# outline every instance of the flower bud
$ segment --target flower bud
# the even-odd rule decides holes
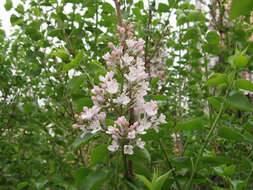
[[[107,84],[101,83],[100,85],[102,89],[106,89],[107,86],[105,85]]]
[[[127,21],[124,20],[122,23],[123,26],[127,26]]]
[[[116,56],[116,51],[114,49],[111,53],[111,56],[114,57]]]
[[[88,107],[84,106],[83,109],[83,110],[85,113],[88,109]]]
[[[121,27],[120,30],[121,35],[123,35],[125,32],[125,28]]]
[[[97,100],[98,99],[94,96],[91,97],[91,98],[93,102],[96,102]]]
[[[139,125],[139,123],[138,122],[134,122],[133,126],[136,127],[140,126]]]
[[[113,49],[114,47],[114,46],[112,42],[108,42],[108,47]]]
[[[132,36],[132,32],[128,31],[127,34],[128,38],[131,38]]]
[[[116,50],[116,54],[119,55],[121,55],[123,53],[121,48],[120,48]]]
[[[112,63],[108,61],[107,60],[106,64],[108,67],[112,66]]]
[[[94,88],[93,88],[95,92],[95,94],[100,94],[100,90],[101,90],[98,86],[94,86]]]
[[[130,23],[128,26],[129,31],[131,31],[131,33],[134,29],[134,24]]]
[[[139,52],[141,52],[143,49],[142,45],[141,47],[140,45],[137,50]]]
[[[100,81],[104,82],[105,80],[105,78],[101,75],[100,74],[99,79]]]
[[[73,128],[75,129],[79,127],[77,124],[73,124],[72,127]]]

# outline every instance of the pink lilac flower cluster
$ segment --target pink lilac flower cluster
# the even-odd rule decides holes
[[[157,77],[161,79],[160,84],[161,82],[161,85],[165,84],[167,77],[167,76],[164,71],[167,69],[166,63],[168,56],[167,51],[166,42],[161,42],[161,47],[157,48],[154,48],[155,54],[150,61],[151,65],[150,66],[150,76],[151,78],[155,78]]]
[[[164,114],[158,114],[158,106],[156,102],[152,100],[147,102],[144,97],[149,89],[148,75],[145,71],[145,66],[143,59],[143,54],[144,40],[135,38],[132,33],[134,28],[133,24],[128,24],[124,22],[122,27],[118,27],[120,44],[117,48],[113,43],[108,43],[108,46],[112,49],[111,53],[106,53],[103,57],[108,67],[113,69],[115,71],[109,70],[105,76],[99,76],[100,83],[97,87],[95,85],[91,91],[94,96],[91,97],[94,105],[90,108],[84,107],[83,112],[79,115],[75,115],[78,124],[74,124],[72,128],[79,128],[82,130],[83,134],[90,133],[94,134],[100,132],[111,136],[112,140],[111,145],[108,146],[108,150],[115,152],[123,149],[124,154],[133,154],[134,147],[144,148],[145,143],[140,136],[146,134],[148,129],[153,129],[158,133],[158,125],[162,123],[166,123]],[[108,113],[114,113],[116,116],[113,125],[107,126],[105,121],[108,116]],[[131,114],[134,115],[134,121],[127,120]],[[122,77],[121,81],[116,80],[116,74]]]

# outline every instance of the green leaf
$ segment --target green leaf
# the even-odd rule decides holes
[[[102,4],[102,8],[104,13],[114,13],[115,11],[115,10],[111,4],[107,2],[103,2]]]
[[[34,109],[35,109],[33,104],[31,103],[27,103],[23,105],[24,112],[27,114],[29,114],[33,113]]]
[[[251,11],[253,10],[253,5],[252,0],[233,0],[231,4],[230,15],[230,19],[233,19],[242,15],[247,16],[249,16]]]
[[[12,14],[10,18],[10,21],[13,26],[16,25],[20,25],[23,21],[23,17],[20,17],[14,14]]]
[[[245,90],[252,91],[253,93],[253,83],[252,83],[249,81],[245,79],[240,79],[236,80],[236,83],[235,83],[238,88]]]
[[[201,165],[202,163],[204,168],[205,167],[208,165],[215,166],[217,165],[228,164],[230,164],[232,162],[231,158],[226,157],[222,156],[204,156],[200,158]]]
[[[81,85],[83,84],[87,84],[85,82],[86,76],[84,75],[79,75],[81,76],[76,76],[71,79],[70,80],[68,83],[68,87],[69,91],[73,92],[74,91],[79,90]]]
[[[96,171],[90,174],[86,177],[84,185],[82,189],[83,190],[99,190],[102,188],[100,188],[103,183],[103,182],[106,178],[106,176],[107,176],[105,172],[101,171]]]
[[[172,159],[172,161],[173,165],[177,168],[191,168],[192,166],[191,159],[188,157],[176,157]]]
[[[214,75],[210,77],[206,83],[207,86],[214,86],[223,84],[227,82],[227,78],[226,74],[216,73]]]
[[[142,175],[136,174],[136,177],[141,181],[147,186],[149,190],[153,190],[151,182],[144,176]]]
[[[235,165],[231,165],[229,166],[224,168],[224,174],[227,176],[232,176],[235,172],[235,168],[236,170]]]
[[[24,182],[22,182],[17,185],[17,189],[20,190],[28,186],[30,184],[26,181]]]
[[[206,41],[207,39],[208,43],[212,43],[218,45],[220,40],[219,36],[216,31],[209,31],[206,36]]]
[[[70,63],[63,66],[63,73],[65,73],[69,71],[71,69],[78,65],[81,61],[83,57],[83,53],[85,52],[81,51],[76,55],[76,56]]]
[[[211,54],[218,55],[221,51],[220,47],[218,47],[220,46],[214,43],[204,43],[202,46],[203,51]]]
[[[155,88],[159,80],[162,80],[158,77],[154,78],[153,78],[151,82],[151,87],[154,88]]]
[[[35,183],[35,185],[37,189],[41,189],[43,187],[48,183],[48,179],[46,177],[42,177],[38,179]]]
[[[144,149],[137,147],[134,149],[134,153],[133,155],[129,155],[128,158],[134,161],[148,162],[149,164],[151,161],[151,157],[148,151],[146,150],[148,149],[142,148]]]
[[[85,98],[81,98],[74,101],[74,103],[78,112],[81,112],[82,111],[84,106],[90,107],[89,108],[93,106],[93,102],[92,102],[91,98],[87,97],[83,97]]]
[[[162,187],[164,183],[168,177],[171,172],[172,171],[169,171],[167,172],[156,179],[154,183],[153,184],[153,190],[160,190]]]
[[[232,61],[233,65],[239,68],[245,67],[247,65],[248,61],[248,56],[240,55],[236,55],[232,56]]]
[[[235,108],[246,111],[253,111],[253,106],[245,96],[242,92],[236,91],[232,91],[234,92],[231,92],[229,97],[228,98],[230,105]]]
[[[106,156],[107,156],[109,152],[107,148],[108,145],[104,144],[98,146],[92,151],[91,156],[91,166],[96,166],[94,165],[99,164],[106,160]]]
[[[6,0],[5,3],[4,8],[5,6],[6,11],[8,11],[13,7],[12,0]]]
[[[135,7],[140,8],[138,9],[143,9],[144,7],[144,5],[143,0],[138,1],[136,4],[135,2]]]
[[[89,133],[85,135],[84,136],[83,138],[81,133],[75,140],[72,145],[72,147],[73,151],[74,151],[86,144],[90,141],[96,138],[97,137],[99,136],[96,134],[91,134]]]
[[[169,12],[170,10],[169,6],[167,4],[163,3],[159,3],[157,12],[161,13],[164,12]]]
[[[208,102],[215,107],[216,110],[219,110],[220,108],[220,100],[219,102],[218,98],[214,97],[208,97]]]
[[[244,186],[245,186],[245,182],[241,180],[230,180],[233,187],[233,189],[238,190],[243,190]]]
[[[227,127],[221,127],[223,128],[219,128],[218,131],[218,136],[219,136],[228,140],[236,141],[240,142],[244,141],[244,137],[238,132],[235,129]]]
[[[78,187],[82,187],[85,183],[85,179],[84,181],[85,177],[86,177],[90,174],[92,170],[88,168],[82,167],[80,168],[79,168],[75,171],[74,176],[75,182]]]
[[[18,4],[18,5],[15,10],[19,13],[22,14],[24,14],[24,8],[22,4]]]
[[[70,56],[67,50],[63,49],[59,49],[55,50],[55,51],[50,53],[50,55],[56,56],[60,58],[66,60],[67,58],[68,60]]]
[[[192,119],[194,120],[187,121],[177,125],[176,128],[176,130],[181,130],[192,131],[202,129],[204,125],[203,124],[202,120],[200,119]]]
[[[153,100],[164,101],[168,100],[168,97],[164,95],[152,95],[152,98]]]

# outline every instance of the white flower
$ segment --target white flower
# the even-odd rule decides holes
[[[91,123],[89,127],[92,131],[90,132],[93,134],[97,133],[99,131],[103,129],[101,128],[99,120],[96,120],[92,122]]]
[[[122,116],[118,118],[115,122],[117,124],[121,127],[127,127],[129,124],[125,117],[126,116]]]
[[[109,80],[113,80],[112,79],[114,75],[114,72],[113,71],[109,71],[109,73],[108,71],[105,77],[101,75],[100,74],[99,79],[101,82],[105,82]]]
[[[98,114],[97,117],[99,120],[104,121],[106,117],[106,113],[104,112],[102,112]]]
[[[124,154],[128,154],[132,155],[133,153],[133,146],[131,145],[124,145]]]
[[[112,145],[109,145],[108,148],[109,151],[114,152],[118,150],[119,146],[117,142],[118,141],[113,140],[112,143]]]
[[[135,130],[131,130],[133,131],[128,132],[128,134],[127,138],[130,139],[134,139],[136,136]]]
[[[142,58],[138,57],[137,57],[136,61],[136,65],[143,66],[145,65],[145,63]]]
[[[83,120],[91,120],[94,114],[93,113],[91,109],[88,109],[87,111],[81,114],[80,118]]]
[[[137,81],[137,82],[147,78],[148,76],[149,75],[145,72],[145,68],[144,66],[140,66],[136,67],[137,66],[133,66],[129,67],[129,73],[124,75],[126,79],[130,82],[132,82]]]
[[[106,53],[103,57],[104,60],[109,61],[111,58],[110,53]]]
[[[135,57],[130,56],[126,53],[122,58],[123,62],[124,60],[125,65],[130,65],[134,58]]]
[[[146,130],[150,129],[152,124],[150,121],[149,123],[145,117],[140,121],[140,125],[139,128],[141,126],[142,127]]]
[[[152,101],[145,103],[144,107],[145,111],[146,112],[148,116],[153,116],[157,114],[158,108],[157,103],[156,102],[152,100]]]
[[[113,80],[109,81],[106,83],[107,87],[107,91],[111,94],[113,94],[117,93],[119,84],[118,83],[114,78]]]
[[[130,101],[130,98],[124,94],[121,94],[118,98],[114,100],[115,103],[119,103],[123,105],[127,105]]]
[[[137,43],[136,41],[132,39],[128,39],[127,41],[126,39],[126,43],[129,49],[133,48]]]
[[[136,133],[139,134],[146,134],[145,127],[142,125],[138,125],[140,126],[136,127]]]
[[[166,117],[164,114],[161,114],[157,121],[157,122],[162,123],[166,123],[166,119],[165,121]]]
[[[108,126],[108,130],[107,128],[106,134],[115,134],[119,132],[119,129],[115,126]]]
[[[138,146],[138,147],[143,149],[145,145],[145,142],[140,139],[142,138],[138,138],[136,142],[136,146]]]

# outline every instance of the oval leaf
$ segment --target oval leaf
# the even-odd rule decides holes
[[[176,130],[184,130],[189,131],[198,130],[203,128],[203,123],[201,119],[192,119],[194,120],[187,121],[183,123],[179,124],[176,126]]]
[[[74,151],[79,148],[85,144],[87,144],[90,140],[94,139],[99,135],[95,134],[88,134],[90,133],[86,134],[83,138],[81,133],[78,137],[77,137],[72,145],[72,147],[73,151]]]
[[[223,127],[219,129],[218,132],[218,136],[219,136],[228,140],[232,140],[242,142],[240,141],[244,141],[244,137],[238,132],[234,129],[227,127]]]
[[[253,92],[253,83],[252,83],[249,81],[245,79],[238,79],[236,82],[236,86],[241,89],[251,91]]]
[[[253,111],[253,106],[245,96],[242,92],[237,91],[233,91],[228,98],[228,100],[229,100],[232,107],[242,110],[247,111]]]
[[[97,164],[102,163],[104,160],[105,162],[105,159],[109,152],[108,153],[107,145],[105,144],[103,144],[98,146],[92,151],[91,156],[91,165],[94,166]]]

